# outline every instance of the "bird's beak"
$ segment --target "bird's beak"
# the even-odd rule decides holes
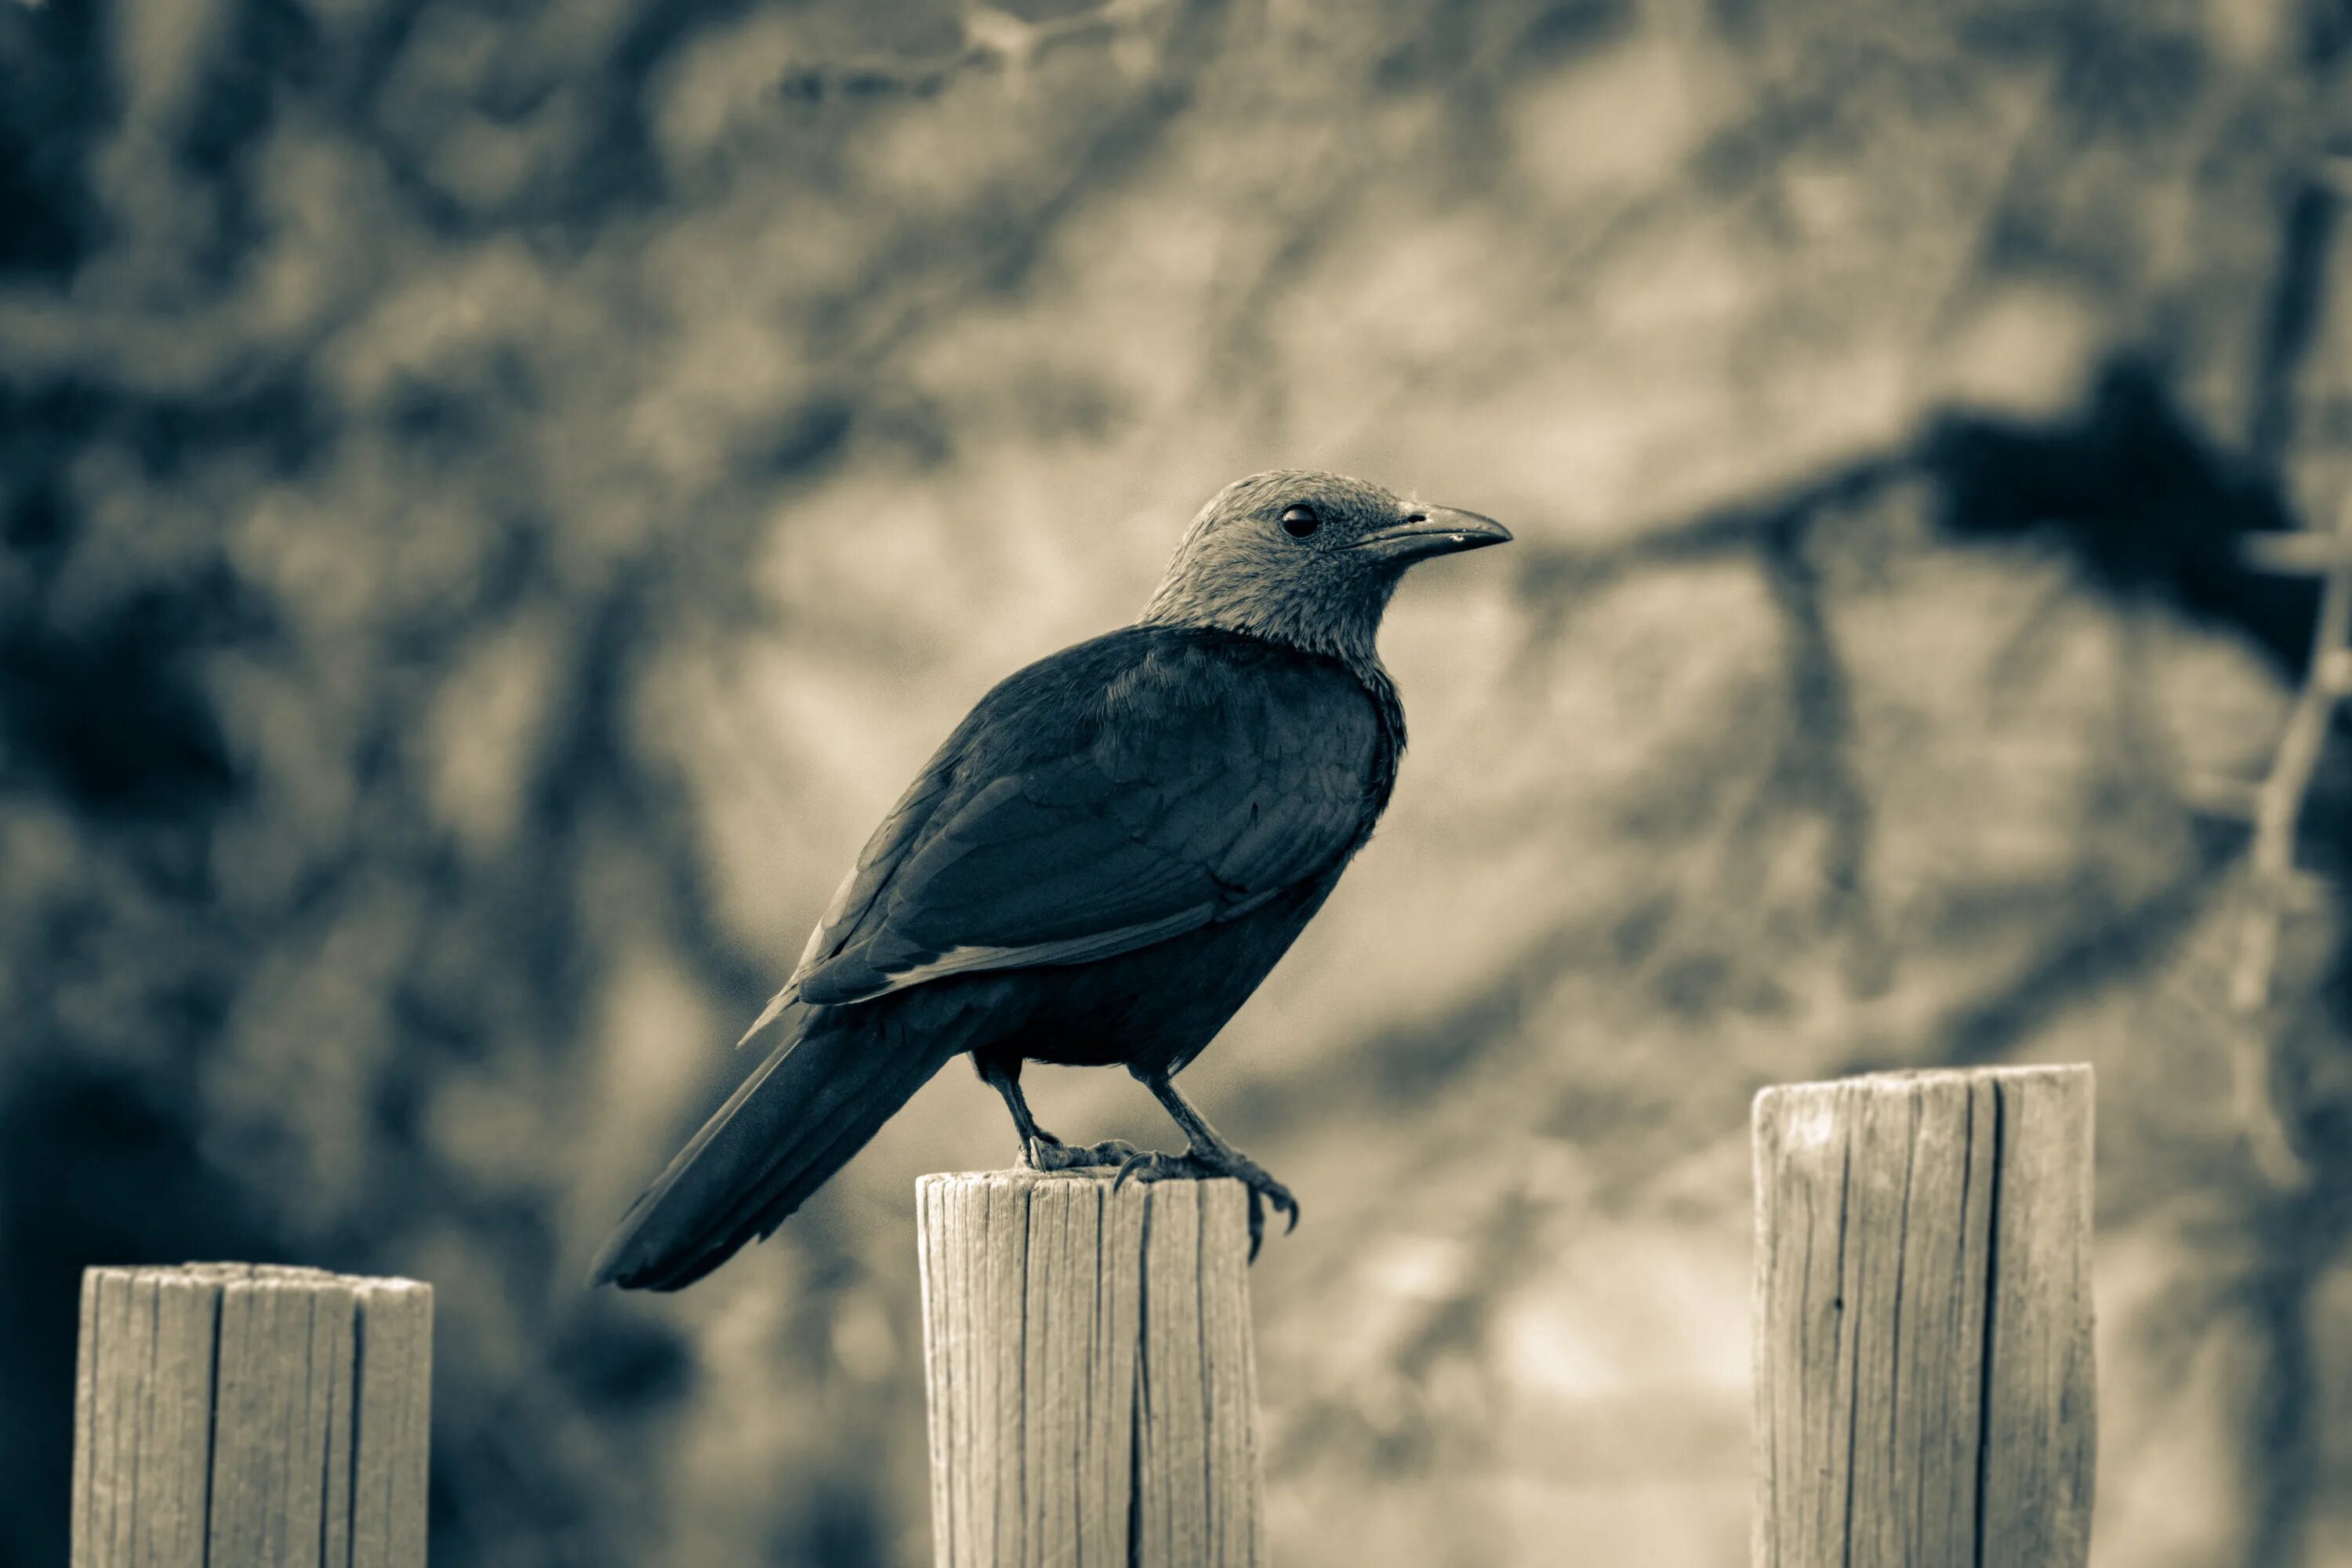
[[[1393,525],[1360,536],[1353,545],[1391,562],[1402,564],[1442,554],[1465,551],[1508,542],[1514,537],[1501,523],[1482,515],[1446,508],[1415,508]]]

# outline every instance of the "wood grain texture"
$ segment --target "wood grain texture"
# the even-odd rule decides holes
[[[2087,1563],[2095,1438],[2091,1290],[2093,1079],[2088,1067],[1891,1074],[1764,1090],[1753,1110],[1757,1205],[1754,1563],[1760,1568],[2076,1568]]]
[[[425,1483],[429,1410],[431,1289],[408,1280],[353,1279],[310,1269],[235,1264],[194,1264],[176,1268],[92,1268],[84,1275],[78,1367],[71,1548],[74,1568],[420,1568],[425,1561]],[[371,1336],[378,1348],[373,1366],[365,1354]]]
[[[936,1562],[943,1568],[1115,1568],[1205,1565],[1257,1568],[1265,1559],[1246,1269],[1247,1239],[1244,1190],[1232,1181],[1132,1184],[1114,1194],[1108,1173],[1012,1172],[926,1176],[918,1190]]]

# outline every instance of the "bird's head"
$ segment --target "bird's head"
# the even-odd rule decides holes
[[[1345,476],[1301,470],[1273,470],[1234,482],[1208,501],[1189,527],[1144,615],[1145,623],[1207,626],[1247,633],[1355,661],[1371,661],[1379,621],[1400,577],[1415,562],[1506,542],[1512,536],[1501,524],[1477,514],[1409,501],[1379,486]]]

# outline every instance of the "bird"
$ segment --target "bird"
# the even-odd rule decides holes
[[[1031,663],[990,689],[932,755],[865,846],[785,983],[743,1037],[777,1026],[778,1042],[628,1210],[593,1263],[593,1283],[669,1291],[694,1283],[790,1216],[951,1058],[965,1054],[1010,1110],[1024,1164],[1042,1171],[1118,1167],[1115,1182],[1231,1176],[1246,1185],[1253,1261],[1268,1205],[1295,1228],[1299,1206],[1289,1190],[1213,1130],[1172,1081],[1247,1000],[1328,897],[1388,805],[1407,737],[1402,700],[1375,646],[1380,623],[1402,574],[1416,563],[1509,541],[1511,532],[1488,516],[1413,502],[1377,484],[1331,473],[1280,468],[1231,482],[1196,513],[1138,621]],[[1140,1150],[1120,1140],[1072,1146],[1040,1126],[1019,1083],[1024,1061],[1125,1068],[1159,1100],[1188,1141],[1183,1154]]]

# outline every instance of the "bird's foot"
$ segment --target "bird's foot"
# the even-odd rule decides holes
[[[1261,1247],[1264,1232],[1264,1208],[1268,1205],[1286,1216],[1286,1235],[1296,1228],[1301,1210],[1291,1192],[1249,1158],[1231,1149],[1205,1150],[1196,1144],[1181,1156],[1154,1152],[1138,1152],[1123,1162],[1114,1184],[1114,1192],[1131,1177],[1146,1183],[1170,1179],[1232,1178],[1243,1183],[1248,1193],[1249,1258],[1253,1263]]]
[[[1023,1163],[1032,1169],[1043,1172],[1092,1169],[1123,1165],[1140,1152],[1136,1146],[1122,1140],[1111,1140],[1089,1145],[1074,1146],[1041,1137],[1029,1140],[1023,1149]]]

